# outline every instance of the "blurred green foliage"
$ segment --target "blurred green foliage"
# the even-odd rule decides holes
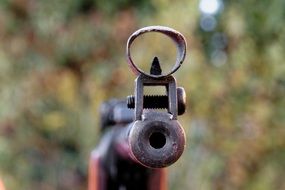
[[[187,148],[181,159],[169,169],[169,189],[245,189],[254,190],[285,189],[285,116],[285,54],[285,4],[283,0],[265,1],[250,0],[244,1],[225,1],[223,8],[215,17],[217,25],[213,31],[203,31],[199,23],[202,17],[198,1],[143,0],[135,1],[126,0],[114,1],[92,0],[52,0],[48,1],[20,0],[0,0],[0,175],[8,189],[39,189],[43,190],[60,189],[86,189],[89,152],[94,148],[99,139],[98,118],[98,108],[103,101],[113,97],[122,98],[132,93],[134,76],[130,71],[125,60],[125,46],[128,36],[138,28],[149,25],[164,25],[172,27],[184,34],[188,42],[188,56],[182,68],[175,74],[180,85],[185,87],[188,94],[188,111],[181,119],[187,133]],[[164,41],[148,38],[136,47],[135,56],[138,61],[147,65],[152,57],[151,51],[158,52],[162,60],[169,60],[175,52],[165,48]],[[218,35],[218,44],[214,41]]]

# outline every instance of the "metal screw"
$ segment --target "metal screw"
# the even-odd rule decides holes
[[[168,107],[168,97],[165,95],[144,95],[143,100],[143,107],[146,109],[167,109]],[[186,107],[186,97],[184,89],[182,87],[178,87],[177,90],[178,111],[178,115],[181,115],[185,113]],[[127,107],[130,109],[134,109],[135,107],[135,96],[133,95],[131,95],[127,97]]]

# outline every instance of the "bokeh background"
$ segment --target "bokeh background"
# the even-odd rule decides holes
[[[188,45],[188,56],[181,68],[175,75],[180,86],[184,86],[187,92],[188,110],[180,119],[187,133],[187,148],[180,160],[169,168],[169,190],[208,190],[217,189],[280,190],[285,189],[285,48],[285,0],[242,0],[238,1],[228,0],[173,1],[169,0],[119,0],[115,1],[95,0],[0,0],[0,175],[7,190],[43,190],[86,189],[88,161],[89,154],[99,140],[99,117],[98,110],[102,102],[111,98],[123,98],[132,93],[135,76],[130,71],[125,60],[125,47],[127,39],[132,32],[141,27],[149,25],[163,25],[173,27],[185,35]],[[175,53],[170,42],[155,36],[145,36],[146,40],[138,41],[134,55],[137,61],[143,64],[149,64],[154,52],[158,54],[163,63],[174,59]]]

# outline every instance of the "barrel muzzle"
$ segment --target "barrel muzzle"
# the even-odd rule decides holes
[[[185,146],[185,134],[183,129],[177,120],[172,120],[170,114],[166,113],[150,111],[143,115],[143,120],[139,120],[134,122],[131,126],[128,139],[131,150],[132,157],[141,164],[147,167],[154,168],[160,168],[168,166],[172,164],[177,161],[182,154]]]

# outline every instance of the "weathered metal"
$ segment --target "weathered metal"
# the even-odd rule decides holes
[[[168,97],[165,95],[144,95],[143,98],[143,107],[146,109],[167,109],[168,107]],[[178,115],[182,115],[185,113],[186,109],[186,95],[185,91],[183,87],[177,87],[177,95],[178,111]],[[127,105],[129,109],[134,109],[135,107],[135,96],[133,95],[131,95],[127,97]]]
[[[171,114],[152,111],[148,111],[150,112],[145,113],[143,119],[135,121],[133,125],[130,127],[129,138],[130,151],[136,160],[141,164],[147,167],[154,168],[159,168],[166,167],[176,162],[183,152],[185,144],[185,135],[183,129],[177,120],[172,119]]]

